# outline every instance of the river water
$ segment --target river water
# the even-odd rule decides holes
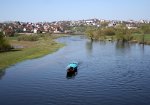
[[[92,42],[84,37],[82,36],[74,36],[70,37],[64,37],[57,40],[58,41],[66,44],[67,45],[56,52],[52,54],[47,55],[41,58],[30,60],[25,61],[12,66],[1,72],[0,76],[0,105],[150,105],[150,46],[144,46],[137,44],[133,44],[125,43],[125,44],[113,42]],[[66,67],[71,61],[75,61],[79,62],[79,65],[77,74],[69,77],[66,74]]]

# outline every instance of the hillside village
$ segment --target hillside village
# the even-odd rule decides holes
[[[0,25],[0,31],[3,32],[4,35],[9,36],[13,36],[15,32],[16,33],[48,33],[73,33],[76,31],[71,29],[75,29],[77,27],[91,26],[98,27],[115,27],[120,24],[124,24],[128,29],[135,29],[140,25],[138,24],[144,23],[149,24],[150,22],[150,21],[146,20],[135,21],[133,20],[126,21],[114,20],[94,19],[87,19],[87,20],[69,21],[63,21],[45,22],[39,22],[35,23],[29,22],[23,22],[15,21],[1,22]]]

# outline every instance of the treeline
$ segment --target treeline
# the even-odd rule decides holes
[[[114,27],[101,27],[97,28],[91,27],[87,28],[86,33],[90,39],[91,38],[93,40],[104,40],[108,39],[110,40],[125,41],[131,41],[136,40],[136,37],[133,35],[137,34],[141,36],[139,37],[142,39],[140,39],[144,44],[144,35],[146,34],[150,34],[150,24],[140,24],[138,27],[129,29],[126,26],[122,25],[118,25]]]

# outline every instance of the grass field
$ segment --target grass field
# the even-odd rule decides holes
[[[133,34],[132,37],[133,35],[133,40],[135,40],[140,43],[141,42],[143,41],[143,35],[141,34]],[[145,34],[144,37],[144,43],[150,45],[150,34]]]
[[[13,37],[10,41],[11,45],[17,48],[13,50],[8,52],[1,52],[0,55],[0,70],[4,69],[5,68],[10,66],[11,65],[15,64],[24,60],[36,58],[52,53],[56,51],[60,48],[64,46],[63,44],[57,43],[55,42],[53,38],[40,38],[40,40],[31,42],[32,41],[18,41],[14,38]]]

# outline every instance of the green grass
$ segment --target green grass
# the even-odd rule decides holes
[[[142,42],[143,36],[142,34],[133,34],[132,37],[133,35],[133,40],[137,41],[138,42]],[[145,44],[150,44],[150,34],[145,34],[144,36],[144,40]]]
[[[146,34],[145,36],[144,34],[145,41],[150,41],[150,34]]]
[[[64,46],[64,44],[60,44],[55,42],[54,40],[50,38],[47,38],[43,39],[43,38],[38,41],[32,42],[26,42],[14,40],[11,41],[13,45],[20,45],[25,47],[23,49],[19,49],[7,52],[1,52],[0,55],[0,70],[5,69],[3,68],[9,67],[9,66],[25,60],[30,59],[41,57],[47,54],[48,54],[52,53],[56,51],[60,48]]]
[[[132,35],[133,37],[132,41],[141,42],[143,38],[143,35],[141,34],[134,34]],[[144,36],[144,40],[145,44],[150,44],[150,34],[145,34]],[[113,36],[105,36],[106,40],[109,39],[111,39],[116,40],[116,36],[115,35]]]

